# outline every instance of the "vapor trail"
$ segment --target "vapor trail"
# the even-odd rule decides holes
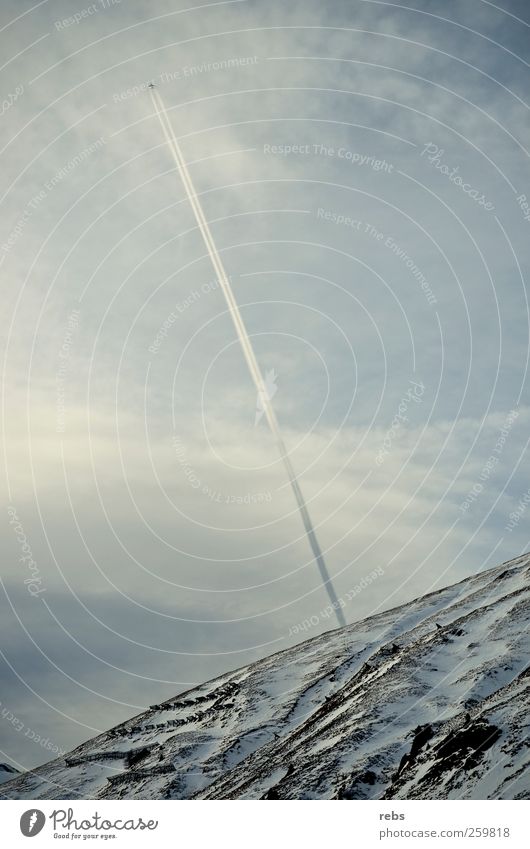
[[[340,627],[346,625],[343,613],[339,603],[321,551],[306,503],[280,431],[279,425],[272,404],[225,269],[216,247],[186,164],[160,94],[156,88],[150,86],[150,92],[154,107],[164,133],[165,138],[174,158],[179,174],[184,185],[197,222],[207,248],[210,258],[228,305],[244,355],[259,397],[262,402],[265,414],[287,472],[289,481],[295,496],[305,530],[322,579],[333,607]]]

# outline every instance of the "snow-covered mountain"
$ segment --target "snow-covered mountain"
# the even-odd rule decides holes
[[[530,741],[528,737],[530,693],[529,659],[530,555],[526,555],[407,604],[321,636],[209,682],[165,702],[87,742],[68,754],[3,785],[0,794],[6,798],[206,798],[211,799],[530,798]]]

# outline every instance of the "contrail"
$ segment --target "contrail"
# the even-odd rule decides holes
[[[345,626],[346,622],[325,563],[324,559],[305,500],[281,434],[278,422],[272,404],[225,269],[216,247],[186,164],[159,92],[152,84],[149,88],[154,107],[184,186],[215,271],[226,299],[246,361],[264,410],[265,415],[286,469],[289,481],[295,496],[305,530],[322,579],[335,612],[339,626]]]

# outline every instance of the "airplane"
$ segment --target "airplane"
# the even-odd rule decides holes
[[[148,85],[148,88],[153,89],[156,87],[154,83],[152,82],[151,81]]]

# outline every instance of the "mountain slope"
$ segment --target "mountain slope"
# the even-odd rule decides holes
[[[318,637],[188,691],[79,746],[73,752],[2,785],[0,796],[6,798],[296,798],[530,798],[530,743],[527,736],[530,695],[529,657],[530,555],[525,556],[394,609]]]
[[[4,763],[0,763],[0,784],[2,784],[13,779],[14,777],[20,775],[19,771],[15,768],[9,765]]]

